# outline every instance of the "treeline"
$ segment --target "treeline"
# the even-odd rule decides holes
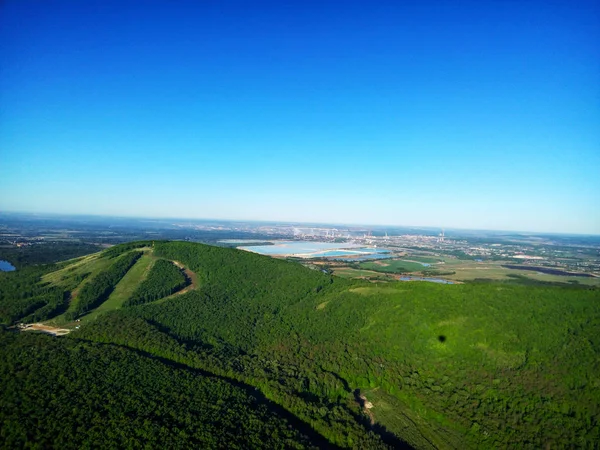
[[[116,285],[141,256],[143,252],[137,251],[133,251],[122,256],[118,259],[106,270],[98,274],[90,281],[85,284],[79,292],[77,298],[77,305],[76,310],[68,313],[67,320],[72,320],[86,313],[95,308],[105,301],[113,290]]]
[[[132,295],[123,305],[129,306],[151,302],[172,294],[180,290],[188,284],[188,281],[182,270],[169,261],[159,259],[154,265],[150,271],[147,279],[143,281]]]
[[[18,269],[32,265],[38,265],[49,264],[97,252],[102,249],[98,246],[93,244],[79,243],[47,242],[21,247],[0,247],[0,260],[4,260],[8,261]]]
[[[154,241],[148,240],[143,241],[138,241],[115,245],[106,250],[101,255],[106,258],[113,258],[131,250],[146,247],[152,247]]]
[[[285,411],[254,393],[220,379],[144,356],[134,351],[114,346],[53,337],[34,333],[13,333],[0,330],[0,383],[2,387],[2,407],[0,413],[2,448],[159,448],[166,446],[173,448],[302,448],[320,446],[322,439],[304,425],[307,435],[297,430],[303,426],[290,423]]]
[[[53,266],[42,266],[40,267],[28,267],[12,272],[0,272],[0,322],[7,325],[11,325],[19,321],[31,322],[47,319],[66,310],[69,293],[60,288],[41,282],[41,276],[57,268]]]

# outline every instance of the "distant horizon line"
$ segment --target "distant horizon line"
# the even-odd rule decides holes
[[[280,220],[242,219],[202,218],[166,216],[162,217],[158,216],[135,216],[107,214],[73,213],[42,212],[24,211],[0,211],[0,216],[4,214],[25,215],[42,215],[65,217],[84,217],[145,220],[160,220],[165,221],[169,220],[190,221],[238,222],[244,222],[295,225],[340,225],[357,227],[402,228],[429,229],[455,231],[471,231],[505,233],[513,233],[535,235],[556,235],[579,236],[587,236],[600,237],[600,233],[582,233],[553,231],[555,232],[497,229],[449,227],[425,225],[376,224],[340,222],[311,222]]]

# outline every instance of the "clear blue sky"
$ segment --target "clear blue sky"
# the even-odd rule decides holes
[[[591,233],[600,233],[600,4],[596,1],[296,1],[292,2],[228,1],[53,1],[5,0],[0,9],[0,210],[145,216],[338,222]]]

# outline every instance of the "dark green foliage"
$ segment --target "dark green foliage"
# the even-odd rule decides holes
[[[424,277],[433,277],[446,276],[453,275],[457,272],[454,271],[429,269],[428,270],[424,270],[421,272]]]
[[[249,384],[333,443],[344,447],[377,448],[387,444],[401,448],[404,439],[417,448],[593,448],[600,439],[600,387],[597,375],[600,371],[600,290],[566,287],[513,285],[505,283],[478,283],[448,286],[425,283],[373,283],[345,280],[289,262],[240,251],[182,242],[156,242],[153,255],[180,262],[197,273],[198,289],[158,302],[147,303],[104,314],[67,337],[114,344],[239,383]],[[360,392],[374,402],[372,427],[357,399]]]
[[[157,260],[149,273],[148,278],[141,283],[130,299],[127,300],[124,305],[129,306],[146,303],[162,298],[180,290],[188,284],[188,281],[182,270],[169,261],[163,260]]]
[[[103,257],[109,258],[113,258],[131,250],[146,247],[152,247],[155,241],[150,241],[139,241],[120,244],[114,246],[103,252]]]
[[[183,262],[203,279],[200,290],[160,305],[151,304],[134,312],[160,325],[180,342],[212,347],[212,352],[231,347],[241,352],[237,360],[242,369],[226,368],[285,402],[286,407],[307,420],[319,421],[306,402],[297,402],[294,396],[313,395],[321,402],[335,401],[345,390],[326,381],[329,372],[345,380],[351,389],[377,387],[395,395],[400,409],[408,404],[426,411],[431,428],[429,439],[440,433],[456,446],[543,446],[548,443],[563,444],[583,439],[589,444],[600,437],[597,421],[600,393],[593,379],[600,370],[597,347],[586,347],[585,342],[593,343],[600,334],[600,291],[497,284],[440,286],[423,283],[405,283],[380,289],[372,284],[342,280],[292,264],[247,253],[183,243],[156,243],[156,254]],[[340,444],[344,442],[334,432],[327,437]],[[570,331],[588,324],[577,335]],[[540,425],[550,421],[556,425],[549,428]],[[481,432],[469,432],[476,423]],[[568,414],[555,413],[563,408]]]
[[[185,296],[179,301],[157,306],[149,305],[147,311],[163,318],[172,315],[191,314],[190,320],[178,321],[177,333],[186,339],[201,338],[213,336],[226,340],[243,349],[254,347],[259,334],[266,333],[272,337],[279,334],[286,335],[289,330],[278,326],[281,312],[297,303],[303,305],[317,294],[321,296],[330,291],[350,286],[352,283],[321,272],[311,270],[293,262],[283,261],[239,250],[179,242],[155,243],[155,255],[181,262],[197,274],[201,290]],[[206,317],[211,317],[211,322],[194,323],[193,317],[198,313]]]
[[[12,272],[0,272],[0,323],[11,325],[18,321],[30,322],[48,319],[61,312],[66,308],[69,294],[62,289],[41,283],[41,277],[56,268],[52,266],[42,266],[40,267],[28,267]]]
[[[78,295],[78,299],[77,308],[73,317],[79,316],[86,313],[95,308],[105,301],[113,290],[116,285],[127,272],[135,263],[143,253],[139,251],[134,251],[125,254],[119,258],[106,270],[97,275],[90,281],[83,286]]]
[[[183,448],[300,448],[311,444],[311,439],[296,431],[300,425],[286,422],[284,410],[243,388],[214,377],[163,363],[123,348],[27,333],[16,334],[0,331],[0,383],[2,387],[0,415],[2,447],[9,449],[29,447],[46,448]],[[319,444],[319,436],[313,433],[313,444]]]
[[[384,262],[389,265],[383,266],[374,262],[369,261],[358,264],[357,268],[386,273],[394,273],[399,274],[423,271],[426,267],[421,264],[415,262],[411,262],[402,260],[392,260]]]
[[[18,269],[31,265],[40,265],[53,263],[97,252],[102,249],[98,246],[93,244],[77,243],[52,242],[46,242],[28,246],[18,247],[4,247],[0,248],[0,260],[7,260]]]
[[[344,446],[353,443],[359,448],[380,448],[384,446],[382,441],[365,426],[361,415],[348,387],[331,373],[307,366],[309,372],[303,373],[299,367],[287,367],[274,360],[270,360],[268,355],[263,356],[249,355],[232,346],[222,342],[211,344],[199,341],[183,343],[163,329],[137,316],[132,308],[108,314],[89,324],[73,336],[82,339],[91,339],[99,342],[114,343],[135,349],[191,367],[201,369],[228,379],[243,382],[255,386],[269,398],[289,410],[332,442]],[[324,394],[324,387],[332,398]],[[308,389],[312,383],[313,393]],[[397,437],[394,442],[402,442]]]

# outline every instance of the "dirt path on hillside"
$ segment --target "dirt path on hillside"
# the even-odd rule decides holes
[[[195,273],[178,261],[172,261],[176,266],[183,270],[186,277],[189,281],[189,284],[184,288],[161,300],[165,300],[171,298],[175,296],[184,294],[197,289],[198,285],[197,276]]]
[[[28,324],[20,325],[19,328],[22,331],[39,331],[56,336],[62,336],[67,334],[71,332],[71,329],[53,327],[40,323],[34,323],[32,324]]]

